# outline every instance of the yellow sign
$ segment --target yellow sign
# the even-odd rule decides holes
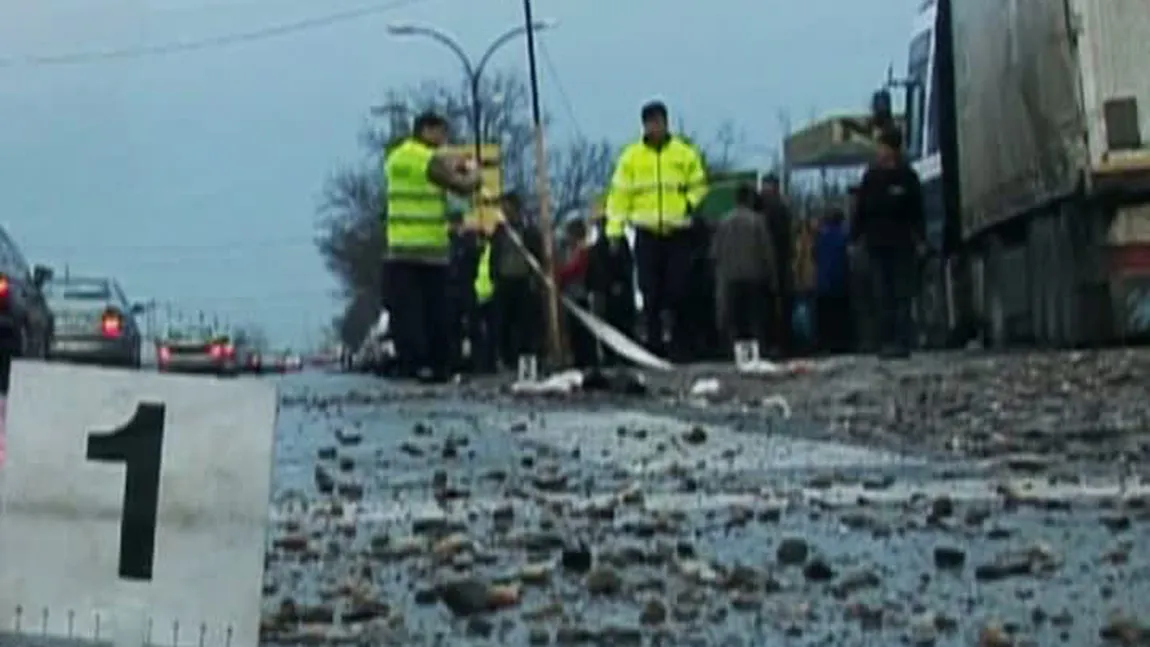
[[[482,180],[478,195],[473,196],[471,209],[464,217],[464,222],[468,225],[490,231],[499,220],[499,198],[502,194],[501,157],[499,144],[483,144],[480,149],[481,153],[480,172]],[[475,159],[475,148],[473,144],[444,147],[447,154],[469,159]]]

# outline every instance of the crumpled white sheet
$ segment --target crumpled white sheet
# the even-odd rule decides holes
[[[581,370],[570,370],[558,373],[537,381],[518,381],[512,384],[510,388],[512,393],[526,395],[562,395],[571,393],[582,388],[584,376]]]

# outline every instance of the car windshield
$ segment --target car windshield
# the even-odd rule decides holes
[[[53,281],[48,282],[44,287],[45,296],[52,301],[85,301],[110,302],[114,300],[112,289],[109,281],[94,279],[73,279],[59,282]]]

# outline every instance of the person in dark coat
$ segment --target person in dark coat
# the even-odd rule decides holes
[[[574,219],[565,225],[564,247],[559,255],[559,262],[556,272],[557,283],[564,296],[586,310],[590,307],[587,281],[590,262],[590,250],[587,239],[588,231],[585,221],[579,219]],[[598,365],[598,352],[597,341],[587,328],[574,314],[567,312],[564,323],[565,332],[574,366],[581,369],[592,368]]]
[[[508,234],[509,228],[516,232],[527,249],[537,261],[542,258],[543,245],[541,231],[524,218],[521,201],[516,193],[510,192],[501,197],[501,208],[504,218],[494,231],[491,238],[491,275],[495,288],[493,297],[499,329],[496,335],[503,364],[508,367],[517,366],[519,356],[538,355],[541,350],[543,322],[543,299],[539,281],[520,249],[514,243]]]
[[[902,135],[897,129],[889,129],[881,133],[876,161],[866,170],[860,184],[852,238],[861,242],[866,248],[874,281],[875,299],[880,315],[878,332],[881,336],[880,357],[908,357],[913,343],[912,299],[917,282],[918,256],[925,248],[925,217],[921,185],[918,175],[902,156]]]
[[[816,278],[816,298],[815,309],[817,342],[823,350],[834,353],[846,352],[851,348],[853,314],[850,302],[850,286],[848,248],[848,233],[844,213],[836,208],[820,223],[815,242],[814,251]]]
[[[464,352],[463,340],[470,329],[476,306],[473,289],[480,252],[479,242],[476,232],[455,227],[451,235],[451,256],[449,266],[449,294],[450,338],[443,342],[449,345],[452,364],[455,370],[462,371],[470,360],[470,354],[474,352],[473,346]]]
[[[604,222],[601,218],[595,221],[601,232],[589,250],[587,284],[594,311],[610,325],[633,340],[636,336],[636,315],[634,265],[630,248],[627,244],[614,245],[601,233]],[[620,360],[610,348],[601,348],[601,356],[603,365],[614,365]]]
[[[737,189],[735,207],[717,226],[711,242],[710,254],[713,260],[717,286],[722,293],[724,328],[729,330],[734,342],[756,341],[762,344],[768,318],[774,315],[769,309],[771,305],[765,296],[777,290],[778,270],[775,255],[775,246],[770,230],[761,214],[754,209],[758,202],[753,186],[742,186]]]
[[[792,326],[792,315],[794,308],[794,286],[793,266],[795,241],[794,220],[790,209],[786,204],[782,195],[779,177],[772,173],[763,177],[760,186],[760,207],[767,220],[775,246],[775,257],[778,273],[777,290],[766,296],[771,304],[770,310],[776,315],[770,318],[768,338],[776,350],[771,353],[788,356],[794,353],[794,336]]]

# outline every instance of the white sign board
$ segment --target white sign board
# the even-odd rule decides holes
[[[12,632],[113,640],[131,625],[153,644],[253,647],[258,641],[277,397],[274,386],[263,381],[167,375],[33,362],[15,362],[7,405],[6,454],[0,475],[0,634]]]

